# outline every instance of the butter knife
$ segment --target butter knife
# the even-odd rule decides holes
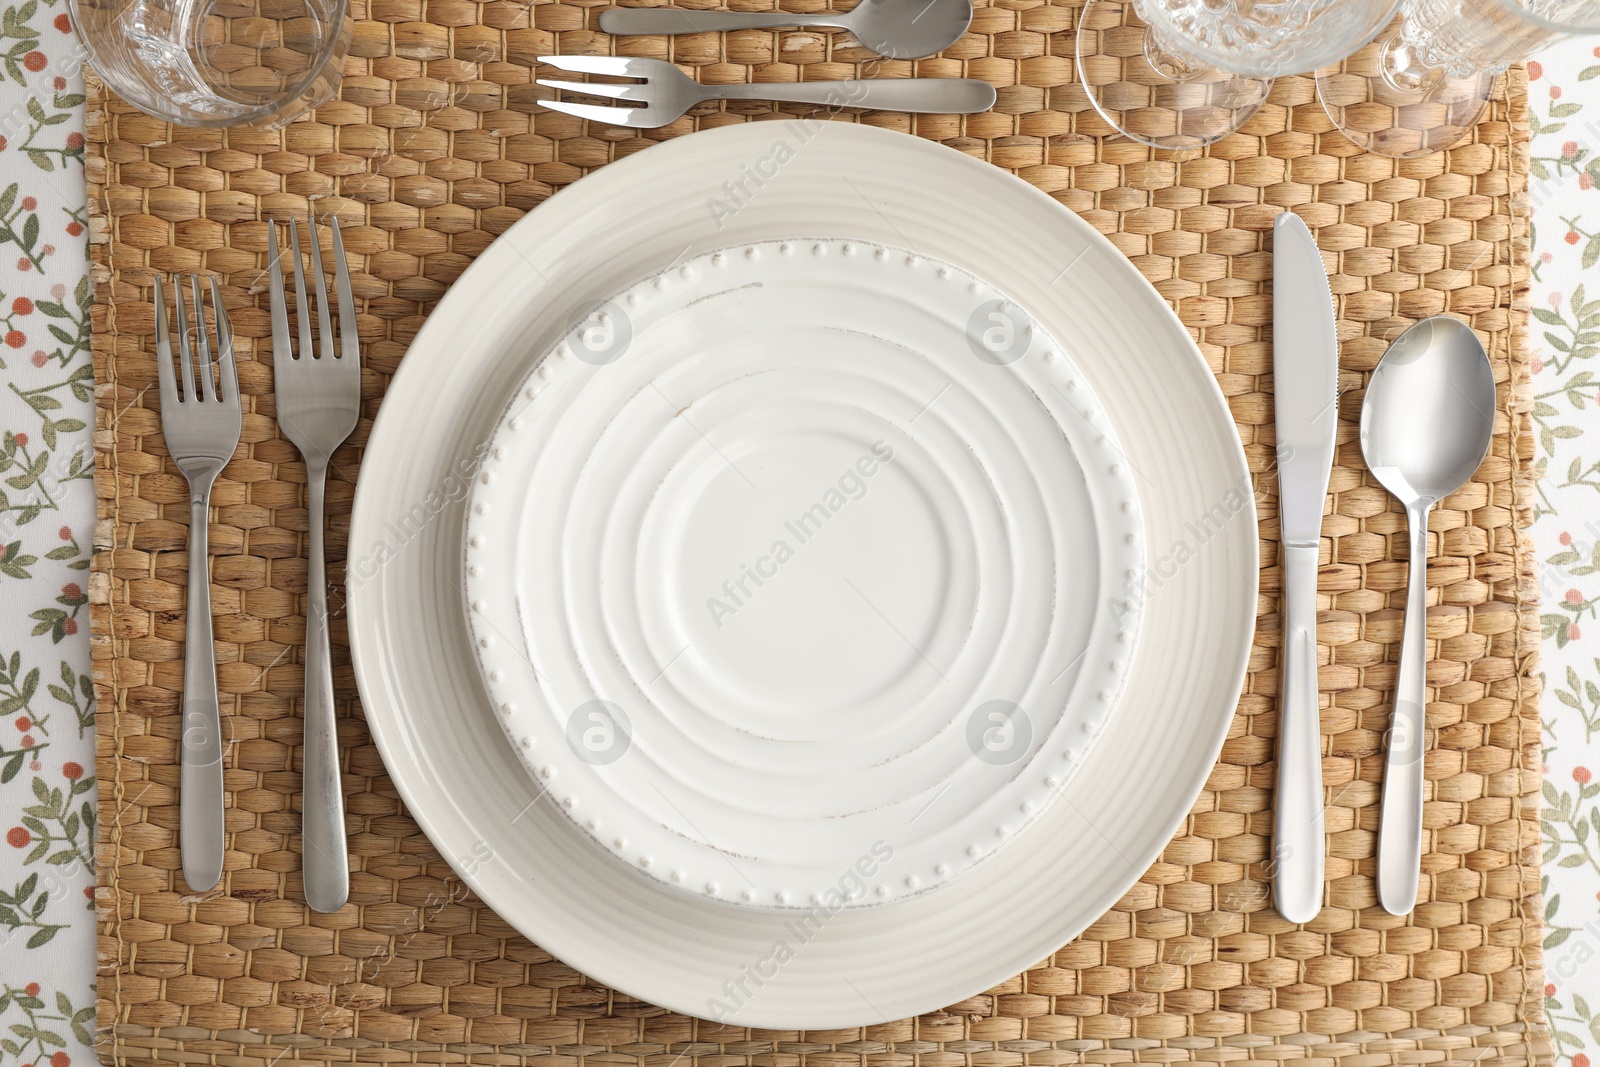
[[[1322,907],[1325,857],[1316,622],[1320,532],[1338,425],[1337,398],[1338,349],[1331,292],[1320,253],[1303,220],[1289,211],[1276,216],[1273,232],[1273,364],[1280,505],[1283,617],[1283,644],[1274,818],[1273,866],[1274,906],[1290,922],[1310,922]]]

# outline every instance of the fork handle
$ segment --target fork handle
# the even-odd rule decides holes
[[[803,27],[847,28],[839,14],[798,14],[783,12],[739,12],[674,8],[613,8],[600,13],[601,32],[614,35],[632,35],[655,34],[670,35],[746,29]]]
[[[834,108],[852,107],[912,113],[965,114],[987,111],[995,105],[997,91],[987,82],[973,79],[924,78],[886,78],[867,80],[858,79],[808,83],[767,83],[700,86],[708,99],[761,100],[816,104]]]
[[[303,877],[306,902],[313,910],[326,913],[339,910],[347,901],[349,880],[343,794],[339,758],[331,668],[324,538],[324,505],[326,463],[308,463],[308,483],[310,536],[304,706],[302,848]]]
[[[202,893],[215,887],[221,879],[224,849],[224,803],[220,711],[216,682],[211,609],[208,540],[210,483],[191,489],[182,732],[180,751],[180,847],[185,881],[191,890]]]

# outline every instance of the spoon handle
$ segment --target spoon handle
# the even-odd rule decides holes
[[[600,27],[603,32],[614,35],[683,34],[748,29],[802,27],[821,27],[844,28],[840,15],[812,15],[781,12],[737,12],[672,8],[612,8],[600,13]]]
[[[1392,723],[1388,742],[1379,831],[1377,885],[1379,900],[1385,910],[1394,915],[1410,914],[1416,902],[1420,876],[1424,767],[1426,744],[1425,720],[1427,523],[1430,503],[1419,502],[1407,505],[1410,546],[1407,596]]]

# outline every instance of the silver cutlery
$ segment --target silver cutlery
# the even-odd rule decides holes
[[[1302,218],[1286,211],[1275,219],[1273,277],[1274,310],[1273,367],[1278,464],[1283,612],[1283,645],[1274,812],[1273,885],[1276,910],[1291,922],[1309,922],[1322,907],[1325,854],[1316,618],[1321,525],[1338,427],[1337,395],[1338,349],[1332,296],[1320,253]]]
[[[307,469],[310,543],[306,624],[302,837],[303,878],[306,902],[314,911],[329,912],[342,908],[348,897],[348,859],[331,669],[324,536],[324,499],[327,470],[333,454],[355,428],[360,411],[360,357],[352,290],[338,220],[332,219],[332,242],[340,341],[336,350],[324,275],[314,226],[308,225],[313,287],[306,288],[297,224],[289,223],[298,326],[298,357],[291,341],[275,222],[269,227],[270,293],[274,378],[279,427],[303,455]],[[313,320],[317,325],[321,349],[312,346]]]
[[[1494,378],[1487,355],[1471,329],[1457,319],[1441,315],[1417,322],[1392,343],[1374,371],[1363,403],[1360,432],[1363,455],[1375,478],[1405,506],[1410,544],[1406,606],[1381,802],[1376,890],[1381,904],[1390,914],[1405,915],[1414,908],[1420,877],[1425,746],[1427,517],[1434,503],[1460,488],[1481,464],[1491,443],[1496,405]]]
[[[811,15],[786,12],[741,12],[676,8],[613,8],[600,13],[600,29],[612,35],[676,34],[770,28],[817,28],[845,30],[853,34],[864,47],[882,56],[898,59],[919,59],[939,53],[959,39],[969,28],[972,16],[971,0],[864,0],[847,12],[823,12]]]
[[[667,62],[649,59],[599,56],[543,56],[538,61],[564,71],[644,79],[641,83],[623,85],[538,78],[537,85],[564,91],[618,100],[639,106],[604,106],[553,100],[539,101],[544,107],[594,121],[635,128],[654,128],[670,124],[698,103],[713,100],[766,100],[814,104],[832,108],[856,107],[915,113],[973,113],[989,110],[996,101],[996,90],[986,82],[970,79],[915,78],[720,85],[702,85]]]
[[[175,373],[162,281],[158,274],[154,283],[156,341],[162,432],[171,457],[188,482],[190,493],[189,564],[180,755],[180,845],[185,882],[192,891],[208,891],[220,882],[224,855],[224,807],[221,728],[212,631],[208,538],[210,494],[215,480],[236,449],[241,435],[242,412],[231,332],[216,277],[209,279],[218,345],[214,369],[199,275],[187,276],[192,301],[186,309],[183,276],[173,277],[180,366]],[[192,348],[188,326],[193,316],[195,340]]]

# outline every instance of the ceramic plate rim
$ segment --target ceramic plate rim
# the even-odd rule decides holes
[[[1006,260],[1062,256],[1062,277],[1088,256],[1096,269],[1081,284],[1130,286],[1150,316],[1122,325],[1131,346],[1137,339],[1177,350],[1175,367],[1197,392],[1185,395],[1183,408],[1210,434],[1200,440],[1213,454],[1205,474],[1212,490],[1227,485],[1244,494],[1230,516],[1238,522],[1218,533],[1206,567],[1179,568],[1174,578],[1151,595],[1145,610],[1146,631],[1172,589],[1205,594],[1217,619],[1189,622],[1189,630],[1205,629],[1209,656],[1195,662],[1211,672],[1201,727],[1167,731],[1171,738],[1186,737],[1188,745],[1158,781],[1167,794],[1159,806],[1165,817],[1139,829],[1132,856],[1108,839],[1091,818],[1107,809],[1106,796],[1081,795],[1072,807],[1103,842],[1085,834],[1071,846],[1120,856],[1128,868],[1110,875],[1026,928],[1029,943],[992,950],[990,959],[964,961],[959,973],[896,973],[894,985],[870,986],[878,999],[844,993],[812,973],[820,966],[825,971],[835,950],[878,934],[840,917],[813,951],[779,993],[741,1003],[726,1019],[737,1024],[796,1028],[864,1025],[932,1010],[978,992],[1037,962],[1075,936],[1133,885],[1164,848],[1202,790],[1231,724],[1252,648],[1258,575],[1255,511],[1246,458],[1224,396],[1194,342],[1171,309],[1104,236],[1042,192],[988,163],[918,138],[852,123],[790,123],[746,123],[678,138],[616,162],[560,193],[516,224],[482,253],[429,317],[393,379],[372,430],[351,521],[350,550],[357,574],[368,559],[357,555],[370,544],[390,548],[385,527],[388,486],[376,484],[395,475],[395,462],[382,458],[412,432],[401,404],[415,406],[418,390],[428,393],[442,357],[461,348],[463,321],[474,299],[488,294],[497,282],[497,274],[525,262],[545,284],[529,284],[532,296],[563,297],[564,276],[552,283],[529,255],[529,249],[558,253],[572,237],[572,219],[589,208],[618,211],[616,197],[626,197],[654,176],[672,179],[687,174],[702,182],[680,189],[695,201],[750,158],[770,158],[775,139],[790,138],[800,144],[753,200],[757,220],[783,189],[786,196],[822,196],[799,189],[821,162],[870,162],[871,169],[853,175],[874,193],[895,164],[914,166],[929,195],[958,187],[980,187],[1006,210],[1079,247],[1068,257],[1064,247],[1016,252]],[[389,704],[393,682],[388,620],[383,615],[384,595],[399,582],[353,584],[349,602],[350,640],[355,672],[374,741],[409,812],[464,881],[507,922],[558,957],[624,992],[689,1014],[706,1015],[712,1001],[697,1001],[662,959],[653,970],[628,953],[609,956],[596,928],[564,927],[529,902],[528,888],[557,878],[538,870],[514,873],[496,853],[459,855],[446,842],[452,820],[460,824],[465,814],[457,797],[420,778],[408,719]],[[917,230],[924,226],[891,196],[877,202],[846,181],[865,204],[839,199],[841,236],[851,236],[850,225],[870,229],[879,225]],[[938,253],[1023,301],[1059,339],[1066,332],[1015,286],[945,250]],[[730,927],[707,935],[704,953],[737,951],[746,929]],[[940,918],[892,905],[858,914],[894,914],[902,924],[933,924]],[[459,456],[461,427],[451,425],[436,436],[447,460]],[[666,224],[653,240],[680,239],[704,223]],[[973,893],[1003,900],[1012,890],[979,883],[985,876],[973,871]],[[949,242],[975,248],[980,237],[958,229],[948,235]],[[634,915],[616,917],[626,930],[654,931]],[[422,552],[406,541],[378,560],[379,570],[401,551]],[[1146,672],[1153,650],[1145,640],[1136,658]],[[419,592],[429,606],[442,593],[437,587]],[[749,224],[736,216],[752,212],[748,203],[736,206],[735,227]],[[1036,277],[1020,287],[1028,292],[1047,283]],[[437,528],[418,534],[426,543],[441,536]],[[1197,716],[1190,700],[1181,710],[1187,719]],[[831,186],[822,192],[846,198],[851,194]],[[1124,372],[1106,367],[1097,370],[1109,379]],[[1111,747],[1102,743],[1095,751],[1103,756]],[[1101,401],[1112,405],[1097,381]],[[1015,236],[1024,246],[1034,235]],[[1188,502],[1204,507],[1211,497]],[[481,690],[466,696],[481,703]],[[1096,375],[1078,359],[1087,376]]]

